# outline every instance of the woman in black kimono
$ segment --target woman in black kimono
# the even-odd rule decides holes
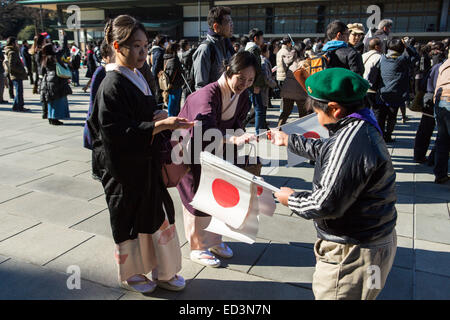
[[[113,237],[116,244],[115,255],[119,268],[119,278],[121,285],[127,289],[143,293],[152,292],[157,285],[168,290],[182,290],[185,285],[184,279],[176,274],[181,270],[181,253],[174,221],[174,209],[172,201],[163,181],[161,171],[162,167],[160,156],[165,141],[161,133],[166,130],[184,129],[192,127],[193,123],[177,117],[167,117],[167,113],[157,110],[156,102],[145,79],[137,69],[143,66],[147,54],[148,40],[143,25],[130,16],[121,15],[105,27],[105,40],[112,48],[115,54],[115,63],[106,65],[106,76],[99,87],[94,103],[93,112],[88,121],[88,127],[92,138],[93,148],[93,171],[100,177],[104,188],[110,215]],[[152,271],[152,281],[145,276]]]

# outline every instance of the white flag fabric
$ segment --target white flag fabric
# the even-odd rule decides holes
[[[207,152],[200,153],[200,159],[202,170],[199,187],[194,198],[191,203],[194,208],[210,215],[213,217],[210,224],[205,230],[226,236],[241,241],[248,243],[252,243],[255,241],[259,226],[258,214],[262,214],[272,216],[276,207],[272,192],[278,189],[266,183],[260,178],[226,161]]]
[[[313,138],[317,139],[322,138],[329,138],[328,130],[319,124],[317,117],[317,114],[313,113],[298,120],[291,123],[292,124],[287,124],[282,127],[282,131],[288,134],[301,134],[307,138]],[[307,159],[291,152],[288,149],[288,166],[294,166],[303,162],[307,161]]]

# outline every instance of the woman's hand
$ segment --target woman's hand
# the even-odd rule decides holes
[[[286,206],[288,206],[288,202],[289,196],[293,194],[295,192],[293,189],[286,187],[280,187],[281,191],[279,192],[275,192],[274,194],[278,201],[282,204]]]
[[[289,135],[279,130],[275,130],[273,129],[268,132],[268,137],[271,141],[271,143],[276,145],[279,146],[286,146],[288,145]]]
[[[167,117],[168,119],[168,115],[167,111],[163,110],[156,110],[153,115],[154,115],[153,121],[157,121],[166,119]]]
[[[245,133],[240,136],[233,136],[229,138],[229,142],[238,146],[242,145],[243,144],[248,143],[251,141],[257,140],[257,138],[254,134],[246,133]]]

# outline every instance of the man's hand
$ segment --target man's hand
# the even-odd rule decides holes
[[[293,189],[286,187],[280,187],[281,191],[274,194],[278,201],[283,204],[283,205],[288,206],[288,202],[289,196],[295,192]]]
[[[286,146],[288,145],[289,135],[279,130],[275,130],[273,129],[268,132],[268,139],[269,137],[272,143],[278,146]]]

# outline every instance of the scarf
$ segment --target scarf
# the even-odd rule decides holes
[[[383,133],[380,128],[374,114],[372,110],[367,108],[363,108],[347,116],[347,117],[360,119],[368,122],[377,128],[377,129],[383,136]]]
[[[121,66],[115,63],[110,63],[105,66],[106,72],[110,71],[114,71],[120,73],[133,83],[143,94],[147,96],[151,96],[152,95],[151,91],[147,82],[141,73],[138,69],[134,69],[134,72],[128,68],[123,66]]]
[[[348,45],[345,41],[333,40],[331,41],[329,41],[323,46],[322,51],[332,51],[340,48],[344,48],[348,47]]]
[[[240,94],[233,94],[233,93],[226,80],[225,72],[221,76],[218,81],[219,87],[221,91],[222,103],[222,112],[221,118],[224,122],[233,118],[235,114]]]

